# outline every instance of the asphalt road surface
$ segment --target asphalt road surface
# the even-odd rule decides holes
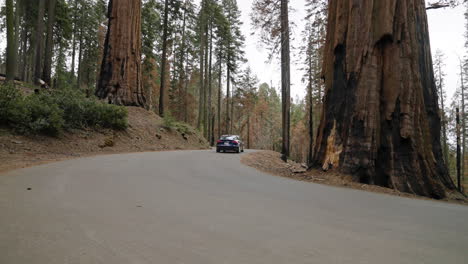
[[[240,154],[218,154],[213,151],[176,151],[168,152],[112,155],[77,159],[18,170],[0,175],[0,264],[63,264],[68,263],[93,264],[194,263],[207,264],[280,263],[284,264],[303,263],[412,263],[468,263],[468,207],[438,202],[410,199],[301,182],[265,174],[240,164]]]

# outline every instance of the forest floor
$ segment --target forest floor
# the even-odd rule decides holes
[[[6,128],[0,128],[0,172],[56,161],[80,157],[105,154],[152,151],[205,149],[209,147],[207,141],[193,129],[181,132],[174,128],[167,127],[161,117],[144,109],[136,107],[128,107],[128,129],[121,131],[117,131],[109,129],[100,129],[76,130],[64,132],[58,137],[18,135]]]
[[[364,184],[353,181],[351,175],[346,175],[331,171],[326,172],[318,169],[306,170],[303,165],[289,160],[287,163],[283,162],[280,157],[280,153],[272,151],[261,151],[257,152],[249,153],[241,157],[241,162],[247,165],[255,168],[261,171],[278,176],[285,177],[301,181],[323,184],[339,187],[349,188],[404,197],[428,200],[434,200],[429,198],[407,193],[403,193],[393,189],[372,185]],[[468,199],[457,193],[449,193],[448,198],[441,200],[443,201],[466,205],[468,205]]]

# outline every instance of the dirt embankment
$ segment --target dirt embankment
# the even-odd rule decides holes
[[[300,164],[290,161],[286,163],[282,161],[280,153],[269,151],[260,151],[241,156],[241,162],[245,164],[267,173],[279,176],[290,178],[297,180],[335,186],[362,190],[411,198],[430,200],[432,199],[407,193],[403,193],[393,189],[378,186],[359,183],[353,181],[351,176],[338,173],[331,171],[325,172],[317,169],[307,170]],[[468,199],[463,197],[458,193],[449,193],[447,198],[442,201],[444,201],[468,205]]]
[[[137,107],[128,107],[128,117],[129,127],[124,131],[117,131],[105,129],[101,130],[77,130],[65,132],[57,138],[45,136],[29,136],[12,134],[9,129],[0,129],[0,172],[18,168],[26,167],[43,163],[85,156],[104,154],[150,151],[193,149],[205,149],[209,147],[207,141],[193,129],[181,132],[176,129],[165,126],[162,118],[153,113]]]

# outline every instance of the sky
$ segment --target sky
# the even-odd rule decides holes
[[[465,21],[464,14],[465,6],[462,5],[455,8],[449,8],[433,10],[428,11],[429,28],[431,43],[432,55],[438,48],[446,55],[446,89],[448,98],[451,98],[456,89],[460,86],[459,67],[459,57],[463,57],[466,53],[464,50],[464,29]],[[247,65],[251,67],[261,83],[265,82],[279,89],[280,85],[280,64],[277,58],[268,63],[268,54],[266,49],[259,44],[259,40],[257,36],[250,34],[253,32],[250,22],[250,14],[253,0],[237,0],[242,14],[241,18],[243,22],[242,30],[246,38],[245,47],[246,57],[248,61]],[[301,45],[300,40],[300,35],[305,23],[303,19],[305,15],[304,8],[305,4],[305,0],[290,0],[290,8],[294,10],[290,12],[290,20],[296,23],[296,27],[291,29],[294,38],[291,42],[291,47],[298,47]],[[292,49],[291,60],[291,94],[293,98],[305,96],[305,84],[301,82],[303,73],[299,70],[297,50]],[[0,48],[4,49],[5,45],[5,34],[0,34]],[[4,6],[5,0],[0,0],[0,6]]]
[[[429,28],[432,54],[438,49],[442,50],[446,57],[446,66],[445,70],[447,74],[446,81],[446,90],[448,98],[451,98],[456,89],[460,85],[459,76],[459,58],[464,55],[464,26],[465,22],[464,15],[465,6],[458,6],[460,7],[432,10],[428,11]],[[261,83],[265,82],[278,88],[280,83],[280,65],[278,60],[274,60],[270,63],[267,62],[268,56],[266,49],[261,47],[257,36],[251,36],[252,31],[249,14],[250,14],[253,0],[238,0],[238,4],[242,12],[242,20],[244,23],[242,27],[243,32],[246,37],[246,43],[245,50],[248,63],[257,76]],[[295,47],[300,47],[300,34],[305,24],[304,20],[305,14],[304,10],[305,0],[290,0],[290,7],[295,10],[290,14],[290,19],[296,23],[296,28],[292,29],[294,39],[291,43]],[[303,73],[299,70],[299,66],[293,63],[298,60],[297,51],[291,54],[291,95],[293,98],[305,96],[305,85],[301,81]]]

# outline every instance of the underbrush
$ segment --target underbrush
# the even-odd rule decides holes
[[[166,129],[173,130],[177,131],[182,134],[192,134],[194,133],[193,128],[189,125],[185,123],[177,121],[170,113],[166,113],[163,119],[163,125]]]
[[[122,130],[126,128],[128,124],[127,118],[128,114],[126,108],[108,104],[99,101],[95,98],[87,98],[84,93],[78,90],[70,89],[62,89],[46,91],[25,96],[16,88],[12,85],[0,85],[0,125],[10,127],[16,131],[22,133],[37,133],[55,136],[64,130],[78,128],[109,128],[118,130]]]

